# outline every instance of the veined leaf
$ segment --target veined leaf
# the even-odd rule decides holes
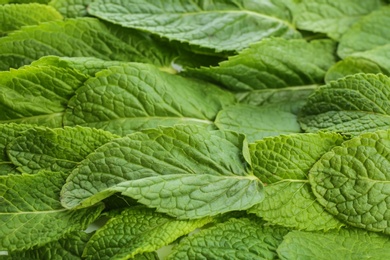
[[[0,73],[0,123],[9,123],[13,122],[43,125],[53,127],[58,127],[62,126],[62,117],[69,99],[73,95],[75,90],[83,84],[88,77],[75,70],[49,66],[26,66],[17,70],[13,70]]]
[[[93,78],[86,82],[84,86],[78,89],[75,96],[69,102],[69,107],[64,118],[64,125],[80,125],[104,129],[120,135],[124,135],[142,129],[179,124],[198,124],[211,127],[218,111],[227,106],[235,103],[233,95],[220,89],[216,86],[203,82],[189,79],[159,71],[155,66],[137,63],[130,63],[122,66],[112,67],[99,73]]]
[[[62,238],[57,241],[51,242],[40,247],[35,247],[35,248],[23,251],[18,251],[10,252],[8,259],[13,260],[27,259],[32,260],[50,259],[53,260],[80,260],[84,249],[86,244],[90,238],[92,234],[90,233],[88,234],[82,231],[68,233],[64,238]]]
[[[87,8],[90,3],[94,1],[92,0],[52,0],[47,4],[55,8],[60,13],[65,17],[69,18],[73,18],[87,16]]]
[[[352,54],[369,50],[374,49],[381,46],[389,45],[390,39],[390,30],[389,26],[387,26],[390,22],[390,6],[385,6],[380,9],[373,12],[366,16],[361,19],[356,23],[341,37],[337,52],[340,57],[344,58]]]
[[[310,188],[307,177],[310,169],[321,156],[335,146],[340,144],[344,140],[340,135],[332,133],[321,133],[319,134],[298,134],[266,138],[250,145],[250,150],[254,174],[266,184],[264,188],[265,196],[264,200],[250,209],[249,212],[257,215],[270,223],[299,229],[312,230],[327,230],[340,227],[342,224],[330,214],[317,202],[315,197]]]
[[[373,231],[382,232],[390,234],[390,150],[390,130],[363,134],[343,143],[342,146],[336,147],[322,157],[314,166],[310,171],[309,179],[314,193],[322,205],[331,213],[341,220],[351,225]]]
[[[10,160],[7,154],[6,153],[6,148],[9,143],[13,140],[19,136],[25,131],[32,128],[34,126],[21,124],[17,124],[11,123],[13,124],[0,124],[0,176],[2,175],[6,175],[11,173],[15,174],[19,173],[16,169],[16,167]]]
[[[303,129],[308,132],[315,132],[321,130],[334,131],[343,133],[354,134],[382,129],[388,129],[390,125],[390,78],[381,74],[355,74],[338,80],[330,82],[325,86],[319,88],[308,100],[306,105],[302,108],[299,120]]]
[[[390,243],[388,237],[381,236],[377,234],[355,229],[341,229],[337,231],[321,232],[314,232],[292,231],[285,236],[283,241],[277,250],[279,257],[284,260],[297,259],[312,259],[325,260],[337,258],[338,259],[372,259],[379,260],[388,259],[390,256],[390,251],[388,250]]]
[[[215,120],[215,124],[219,129],[236,131],[245,134],[247,137],[250,143],[268,136],[273,136],[282,134],[297,133],[301,132],[300,126],[297,120],[297,116],[290,112],[272,105],[266,106],[256,106],[244,104],[236,104],[238,105],[227,107],[219,112]]]
[[[142,5],[133,0],[99,0],[93,2],[88,9],[89,13],[100,18],[123,26],[147,31],[169,39],[184,42],[201,47],[214,49],[218,52],[223,51],[235,51],[247,48],[249,44],[271,36],[290,38],[297,38],[301,36],[290,23],[290,12],[287,5],[283,1],[275,0],[266,2],[250,0],[229,2],[221,0],[213,1],[183,1],[177,0],[156,2],[152,0],[144,1]]]
[[[173,248],[173,252],[167,257],[167,260],[202,259],[228,259],[240,259],[244,260],[253,259],[277,259],[276,249],[283,240],[283,236],[289,233],[287,229],[275,226],[264,226],[260,219],[259,221],[243,218],[241,219],[232,219],[224,223],[217,224],[216,226],[206,229],[184,239],[177,246]]]
[[[60,198],[59,192],[66,179],[67,175],[62,173],[50,172],[43,172],[33,175],[12,175],[0,177],[0,250],[7,250],[12,251],[29,249],[35,246],[39,246],[59,239],[68,233],[77,230],[83,230],[93,221],[94,221],[103,209],[103,205],[99,204],[92,207],[76,210],[69,210],[62,207],[59,200]]]
[[[197,220],[178,220],[163,214],[157,213],[150,209],[137,207],[123,210],[121,214],[112,218],[100,229],[93,235],[87,245],[83,255],[88,259],[128,259],[145,252],[152,252],[164,246],[169,244],[177,239],[210,222],[212,218],[205,218]]]
[[[7,36],[0,38],[0,70],[8,70],[10,67],[15,68],[28,64],[44,56],[50,55],[74,57],[93,57],[105,60],[132,61],[149,63],[169,69],[174,70],[171,65],[174,61],[183,66],[192,65],[197,66],[201,64],[209,64],[210,58],[201,55],[196,57],[191,53],[175,49],[170,47],[165,43],[153,39],[147,34],[141,32],[102,22],[93,18],[78,18],[44,23],[39,25],[26,27]],[[214,61],[215,57],[210,59]]]
[[[235,56],[230,57],[229,60],[221,62],[218,67],[204,67],[197,69],[190,69],[189,74],[201,78],[217,82],[234,91],[243,91],[263,89],[270,89],[317,84],[322,83],[327,69],[335,63],[335,42],[328,40],[321,40],[313,41],[309,43],[302,39],[292,40],[288,40],[280,38],[270,38],[261,41],[252,45]]]
[[[150,207],[155,207],[160,212],[164,212],[181,219],[201,218],[230,211],[249,208],[263,199],[261,183],[248,171],[249,163],[249,157],[244,136],[235,133],[216,130],[210,131],[203,127],[191,125],[184,125],[173,127],[152,129],[139,132],[114,140],[98,149],[84,160],[72,173],[62,191],[62,202],[65,207],[70,208],[87,206],[95,203],[117,192],[121,192],[125,195],[129,196]]]
[[[54,8],[46,5],[32,3],[32,4],[5,5],[0,6],[0,33],[8,33],[15,30],[19,29],[23,26],[30,25],[35,25],[44,22],[56,20],[61,20],[62,18],[61,14],[57,12]]]
[[[353,0],[336,1],[318,0],[305,0],[297,4],[294,14],[294,23],[298,29],[306,30],[316,32],[326,33],[330,37],[338,41],[342,35],[355,23],[362,17],[377,9],[382,5],[380,0],[365,1]]]
[[[93,152],[99,147],[118,136],[102,130],[80,127],[68,128],[70,127],[52,129],[46,128],[39,128],[37,127],[25,132],[15,139],[11,141],[7,148],[7,152],[10,159],[18,168],[21,172],[32,173],[36,173],[44,169],[54,171],[69,172],[81,161],[89,154]]]

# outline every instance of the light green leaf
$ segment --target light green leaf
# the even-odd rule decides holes
[[[25,27],[5,37],[0,38],[0,70],[8,70],[10,67],[15,68],[28,64],[44,56],[50,55],[74,57],[93,57],[105,60],[130,61],[150,63],[174,71],[171,63],[176,63],[180,66],[198,66],[202,64],[210,64],[210,59],[213,65],[216,59],[200,55],[195,56],[191,53],[170,47],[167,43],[151,38],[148,34],[141,32],[102,22],[93,18],[78,18],[61,21],[48,22],[35,26]]]
[[[247,48],[249,44],[271,36],[290,38],[297,38],[301,36],[290,23],[290,11],[283,1],[276,0],[263,2],[254,0],[227,2],[222,0],[210,1],[183,1],[177,0],[156,2],[152,0],[143,1],[142,5],[133,0],[99,0],[93,2],[88,9],[89,13],[102,19],[127,27],[134,28],[153,33],[171,40],[175,40],[206,48],[210,48],[218,51],[235,51]]]
[[[157,213],[150,209],[137,207],[123,210],[121,214],[112,218],[100,229],[96,232],[88,243],[83,255],[88,259],[128,259],[133,257],[138,254],[146,252],[152,252],[162,247],[171,243],[180,237],[186,235],[196,229],[201,227],[207,223],[211,222],[211,218],[207,218],[196,220],[178,220],[163,214]]]
[[[273,136],[282,134],[297,133],[301,132],[300,126],[297,120],[297,116],[288,111],[285,111],[277,106],[273,105],[259,107],[245,104],[236,104],[238,105],[227,107],[219,112],[215,121],[215,124],[219,129],[236,131],[245,134],[247,137],[250,143],[268,136]]]
[[[66,179],[67,175],[62,173],[48,172],[43,172],[33,175],[12,175],[0,177],[0,250],[9,250],[9,251],[30,249],[34,246],[41,246],[45,244],[59,239],[70,232],[78,230],[83,230],[93,221],[97,218],[103,208],[102,204],[87,208],[76,210],[69,210],[62,207],[59,200],[60,198],[59,192]]]
[[[205,126],[212,126],[218,111],[227,106],[235,103],[233,95],[213,85],[200,81],[189,79],[159,71],[157,67],[148,64],[130,63],[122,66],[112,67],[97,74],[95,78],[88,80],[83,87],[79,88],[75,95],[69,102],[69,107],[64,118],[64,125],[80,125],[104,129],[120,135],[124,135],[142,129],[179,124],[197,124]]]
[[[95,129],[76,126],[73,128],[66,127],[53,129],[45,128],[35,128],[25,132],[15,139],[11,141],[7,148],[8,155],[13,164],[17,166],[19,171],[29,173],[36,173],[44,169],[54,171],[69,172],[81,161],[89,154],[93,152],[99,147],[113,139],[119,137],[109,132]]]
[[[337,52],[340,57],[344,58],[354,53],[362,52],[373,49],[390,44],[390,27],[386,25],[390,24],[390,6],[385,6],[380,9],[373,12],[366,16],[361,19],[356,23],[341,37]]]
[[[36,259],[37,260],[45,259],[56,260],[81,260],[82,253],[84,249],[86,244],[90,238],[92,234],[88,234],[82,231],[77,232],[73,232],[68,234],[63,238],[62,238],[57,241],[51,242],[40,247],[36,247],[32,249],[24,251],[15,251],[9,253],[9,259],[14,260],[27,259],[32,260]]]
[[[8,33],[15,30],[19,29],[23,26],[30,25],[35,25],[44,22],[57,20],[61,20],[62,18],[61,14],[57,12],[54,8],[46,5],[36,4],[34,3],[32,4],[5,5],[0,6],[0,33]]]
[[[198,77],[217,82],[234,91],[247,91],[249,90],[282,88],[286,87],[308,85],[322,83],[326,72],[335,62],[335,42],[328,40],[320,40],[309,42],[301,39],[297,40],[288,40],[280,38],[270,38],[261,41],[252,45],[235,56],[230,57],[229,60],[221,62],[218,67],[201,68],[189,70],[189,74]]]
[[[89,4],[93,2],[93,0],[51,0],[48,4],[56,9],[60,13],[65,17],[69,18],[73,18],[87,16],[87,8]]]
[[[314,166],[310,171],[309,179],[314,193],[322,205],[331,213],[341,220],[351,225],[373,231],[382,232],[390,235],[390,160],[389,156],[390,152],[390,130],[363,134],[348,141],[344,142],[342,146],[336,147],[322,157]]]
[[[181,126],[153,129],[135,133],[119,139],[114,140],[98,149],[85,160],[73,171],[62,190],[62,203],[66,208],[81,207],[91,205],[117,192],[131,197],[150,207],[156,207],[158,211],[167,213],[180,219],[197,218],[214,215],[230,211],[249,208],[263,199],[261,183],[248,171],[249,163],[249,157],[244,136],[235,133],[216,130],[210,131],[200,126],[188,125]]]
[[[340,227],[342,224],[330,214],[316,201],[316,198],[311,191],[307,178],[309,171],[316,161],[325,153],[335,146],[340,144],[344,139],[339,135],[332,133],[322,133],[318,134],[297,134],[267,138],[249,145],[251,155],[254,174],[266,184],[264,188],[265,194],[264,200],[250,209],[249,212],[257,215],[270,223],[298,229],[311,230],[327,230]]]
[[[325,33],[330,37],[338,41],[342,35],[355,23],[362,17],[377,9],[382,5],[380,0],[363,1],[355,0],[334,1],[322,0],[306,0],[300,2],[294,12],[294,22],[297,28],[300,29],[309,31]]]
[[[10,123],[12,124],[0,124],[0,175],[15,174],[19,173],[16,169],[16,167],[10,160],[7,154],[6,153],[6,148],[9,143],[13,140],[19,136],[25,131],[32,128],[34,126],[29,125],[19,124]]]
[[[62,117],[69,99],[73,95],[75,90],[83,84],[87,77],[79,72],[72,69],[67,69],[50,66],[26,66],[17,70],[0,72],[0,123],[9,123],[13,122],[43,125],[53,127],[58,127],[62,126]]]
[[[356,229],[342,229],[338,231],[320,232],[314,232],[292,231],[285,236],[277,251],[280,258],[284,260],[297,259],[314,259],[319,260],[340,259],[362,259],[379,260],[388,259],[390,256],[389,245],[390,247],[390,240],[386,237]]]
[[[173,248],[173,252],[166,259],[171,260],[176,259],[180,260],[189,259],[206,259],[210,260],[225,259],[240,259],[244,260],[253,259],[277,259],[276,249],[283,239],[283,236],[289,233],[287,229],[275,226],[266,226],[259,220],[257,221],[243,218],[241,219],[232,219],[224,223],[218,224],[215,226],[201,231],[182,240],[177,246]]]
[[[303,129],[308,132],[314,132],[322,130],[332,131],[351,134],[355,135],[364,132],[373,131],[381,129],[388,129],[390,125],[390,78],[381,74],[355,74],[338,80],[329,82],[326,86],[320,87],[308,100],[306,105],[302,108],[299,120]]]

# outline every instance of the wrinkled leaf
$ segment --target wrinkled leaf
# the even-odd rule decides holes
[[[73,18],[87,16],[87,8],[89,4],[93,2],[93,0],[51,0],[48,4],[56,9],[60,13],[65,17],[69,18]]]

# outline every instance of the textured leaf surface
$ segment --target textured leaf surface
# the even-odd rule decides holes
[[[82,231],[78,232],[73,232],[68,234],[63,238],[62,238],[57,241],[51,242],[40,247],[20,252],[16,251],[9,253],[9,259],[12,260],[28,259],[31,260],[35,259],[38,260],[44,259],[57,260],[80,260],[84,249],[86,244],[90,238],[92,234],[88,234]]]
[[[197,218],[250,207],[262,199],[262,187],[256,178],[247,171],[249,157],[244,137],[235,133],[219,131],[209,131],[202,127],[188,125],[147,130],[114,140],[100,148],[81,162],[80,166],[73,171],[62,191],[62,202],[65,207],[88,206],[116,192],[121,192],[138,200],[147,206],[156,207],[158,211],[164,212],[182,218]]]
[[[57,12],[54,8],[44,5],[32,3],[32,4],[6,5],[0,6],[0,33],[7,33],[19,29],[23,26],[30,25],[35,25],[44,22],[56,20],[61,20],[62,18],[61,14]]]
[[[170,260],[175,259],[228,259],[240,259],[244,260],[251,259],[277,259],[276,249],[283,239],[283,237],[289,230],[274,226],[263,226],[260,220],[257,221],[243,218],[244,219],[232,219],[224,223],[218,224],[215,226],[201,231],[184,239],[177,246],[173,248],[173,253],[166,258]]]
[[[171,64],[174,60],[178,62],[182,65],[201,64],[209,64],[208,59],[202,56],[197,57],[187,52],[173,49],[162,42],[154,40],[147,34],[137,31],[105,23],[93,18],[79,18],[45,23],[35,26],[26,27],[8,36],[0,38],[0,70],[8,70],[10,67],[15,68],[28,64],[44,56],[50,55],[74,57],[93,57],[105,60],[132,61],[150,63],[158,66],[171,68]]]
[[[234,96],[213,85],[206,83],[184,78],[159,71],[155,66],[137,63],[130,63],[120,67],[114,67],[97,74],[96,78],[92,78],[76,92],[76,96],[69,101],[69,107],[64,118],[64,125],[80,125],[104,129],[120,135],[124,135],[142,129],[179,124],[189,124],[212,125],[218,111],[224,107],[234,103]]]
[[[92,0],[50,0],[49,5],[55,8],[60,13],[65,17],[69,18],[73,18],[87,16],[87,8],[90,3],[94,1]]]
[[[250,213],[253,213],[271,223],[293,228],[309,230],[327,230],[340,227],[342,224],[326,211],[316,200],[316,198],[312,192],[307,178],[309,171],[316,161],[325,153],[335,146],[340,144],[343,140],[340,135],[330,133],[328,134],[299,134],[266,138],[250,145],[250,150],[254,174],[266,184],[264,188],[265,194],[264,200],[249,210]]]
[[[13,122],[43,125],[53,127],[58,127],[62,126],[62,117],[69,99],[73,95],[75,90],[82,85],[88,77],[72,69],[67,69],[50,66],[26,66],[17,70],[13,70],[4,72],[0,72],[0,123],[9,123]]]
[[[11,142],[8,146],[7,153],[14,165],[18,166],[18,170],[28,173],[35,173],[44,169],[54,171],[69,172],[81,161],[89,154],[93,152],[99,147],[113,139],[119,137],[109,132],[95,129],[79,127],[71,128],[67,127],[63,129],[61,128],[54,129],[42,128],[35,128],[25,132]]]
[[[178,220],[163,214],[157,213],[151,209],[139,208],[124,209],[121,214],[110,219],[102,228],[97,231],[88,243],[83,255],[88,259],[126,259],[131,258],[138,254],[145,252],[151,252],[171,243],[178,238],[191,232],[197,228],[199,228],[211,221],[211,218],[195,220]]]
[[[294,12],[294,22],[298,29],[306,30],[316,32],[326,33],[330,37],[337,40],[356,22],[362,17],[377,9],[382,5],[380,0],[365,1],[353,0],[336,1],[322,0],[306,0],[300,2]]]
[[[338,231],[320,232],[314,232],[292,231],[285,236],[277,251],[280,258],[288,260],[293,259],[316,259],[321,260],[334,259],[335,255],[339,259],[372,259],[379,260],[388,259],[390,256],[389,248],[390,244],[388,237],[386,237],[356,229],[342,229]]]
[[[231,51],[240,50],[252,43],[271,36],[290,38],[296,38],[301,36],[290,23],[289,11],[286,5],[281,1],[276,0],[264,2],[258,1],[240,1],[228,2],[220,0],[212,1],[182,1],[178,0],[170,1],[159,1],[147,0],[140,6],[137,1],[109,0],[99,0],[93,2],[88,9],[89,13],[102,19],[124,26],[147,31],[172,40],[187,42],[191,44],[220,51]]]
[[[385,46],[390,44],[390,27],[386,25],[390,24],[390,6],[385,6],[378,10],[373,12],[366,16],[361,19],[348,30],[342,37],[337,51],[339,56],[343,58],[354,53],[363,52],[369,50],[374,49],[381,46]]]
[[[322,83],[327,69],[335,63],[335,55],[334,57],[335,46],[334,42],[327,40],[321,40],[313,41],[309,43],[304,40],[288,40],[280,38],[269,38],[261,41],[252,45],[235,56],[231,56],[229,60],[221,62],[218,67],[213,67],[196,69],[190,70],[190,73],[198,77],[217,82],[234,91],[242,91],[272,88],[282,88],[292,86],[298,86]]]
[[[322,157],[314,166],[310,172],[310,181],[314,193],[317,197],[319,202],[330,212],[346,223],[373,231],[378,231],[390,234],[390,131],[378,131],[376,132],[363,134],[348,141],[344,142],[342,146],[336,147]]]
[[[280,109],[276,106],[261,106],[261,107],[243,104],[238,104],[238,105],[227,107],[219,112],[215,121],[216,126],[220,129],[225,130],[237,131],[246,135],[250,143],[268,136],[273,136],[282,134],[297,133],[301,132],[300,126],[297,120],[297,116],[290,112]]]
[[[389,128],[390,124],[390,103],[389,99],[390,95],[390,78],[381,74],[376,75],[372,74],[356,74],[329,83],[325,86],[320,88],[309,98],[307,104],[301,109],[302,115],[298,118],[304,131],[313,132],[321,130],[333,131],[352,134],[358,134],[362,132],[372,131]]]
[[[82,230],[86,228],[88,224],[95,220],[103,208],[101,204],[88,208],[77,210],[67,210],[62,207],[59,200],[59,192],[66,179],[66,175],[62,173],[48,172],[42,172],[35,175],[12,175],[0,177],[0,250],[10,250],[10,251],[27,249],[33,246],[40,246],[46,243],[59,239],[69,232],[77,230]],[[30,187],[36,187],[34,190]]]

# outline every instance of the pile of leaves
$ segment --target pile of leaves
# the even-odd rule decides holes
[[[145,0],[78,0],[26,1],[0,0],[0,248],[7,259],[332,259],[390,259],[390,25],[390,1],[262,0],[171,0],[167,1]]]

